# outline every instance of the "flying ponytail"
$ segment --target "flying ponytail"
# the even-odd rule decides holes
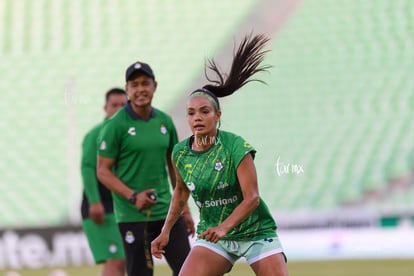
[[[196,96],[205,93],[214,100],[213,104],[215,105],[216,109],[220,109],[219,103],[217,98],[221,97],[225,97],[232,94],[246,84],[252,81],[265,82],[259,79],[250,79],[253,75],[259,72],[266,71],[272,66],[268,65],[260,65],[263,60],[266,53],[270,51],[263,49],[270,39],[263,34],[253,35],[251,34],[244,37],[244,38],[241,42],[237,51],[234,55],[229,75],[223,74],[218,68],[214,60],[209,58],[208,63],[205,69],[205,75],[207,79],[211,84],[204,85],[202,89],[198,89],[192,92],[190,96]],[[215,79],[210,78],[207,73],[207,68],[214,72],[217,78]]]

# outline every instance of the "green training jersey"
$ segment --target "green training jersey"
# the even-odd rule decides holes
[[[98,188],[98,182],[96,174],[96,164],[97,138],[101,129],[103,122],[91,129],[85,136],[82,143],[81,173],[83,182],[84,191],[86,196],[89,203],[101,202],[101,200]]]
[[[84,191],[82,196],[81,213],[83,219],[89,218],[89,210],[90,204],[99,202],[103,204],[106,213],[113,213],[113,203],[111,191],[104,186],[97,178],[96,170],[97,164],[97,147],[98,149],[97,140],[104,121],[89,131],[85,136],[82,144],[81,173]]]
[[[181,142],[174,147],[173,154],[173,159],[183,180],[199,209],[200,215],[200,221],[197,228],[197,233],[200,234],[208,228],[217,226],[223,222],[234,210],[239,205],[243,199],[241,188],[237,178],[236,171],[240,163],[246,155],[250,153],[254,158],[255,152],[252,146],[239,136],[229,132],[219,131],[211,147],[205,151],[199,152],[191,150],[191,143],[194,138],[193,136]],[[260,204],[245,220],[228,232],[224,239],[231,240],[258,240],[263,238],[276,236],[276,225],[265,203],[260,198]]]
[[[160,110],[153,108],[151,116],[148,120],[142,120],[133,110],[129,102],[112,117],[106,121],[100,134],[98,154],[103,157],[116,159],[113,170],[115,175],[126,185],[135,191],[140,192],[147,189],[155,189],[158,196],[157,202],[151,209],[151,215],[150,220],[152,221],[165,219],[171,198],[171,192],[169,179],[169,175],[167,169],[167,154],[172,152],[173,147],[178,141],[176,129],[170,116]],[[114,204],[114,211],[117,222],[135,222],[146,221],[146,212],[139,212],[135,205],[131,204],[127,199],[113,192]]]

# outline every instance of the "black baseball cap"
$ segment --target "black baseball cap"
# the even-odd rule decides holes
[[[145,74],[154,79],[155,79],[154,73],[153,72],[150,66],[146,63],[140,62],[139,61],[132,64],[127,68],[125,77],[127,82],[134,73],[139,71]]]

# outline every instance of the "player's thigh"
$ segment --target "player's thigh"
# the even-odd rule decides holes
[[[287,276],[288,274],[287,266],[285,260],[285,256],[281,253],[277,253],[264,258],[259,260],[255,262],[250,265],[254,271],[257,276]]]
[[[182,276],[195,276],[193,275],[202,276],[220,276],[225,274],[231,269],[232,265],[229,260],[205,247],[200,246],[196,246],[191,249],[190,253],[184,263],[179,275]]]

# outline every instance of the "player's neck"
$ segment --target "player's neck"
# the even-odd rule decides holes
[[[150,118],[151,116],[152,110],[152,106],[150,105],[140,106],[132,105],[132,108],[135,113],[141,118],[145,120]]]

